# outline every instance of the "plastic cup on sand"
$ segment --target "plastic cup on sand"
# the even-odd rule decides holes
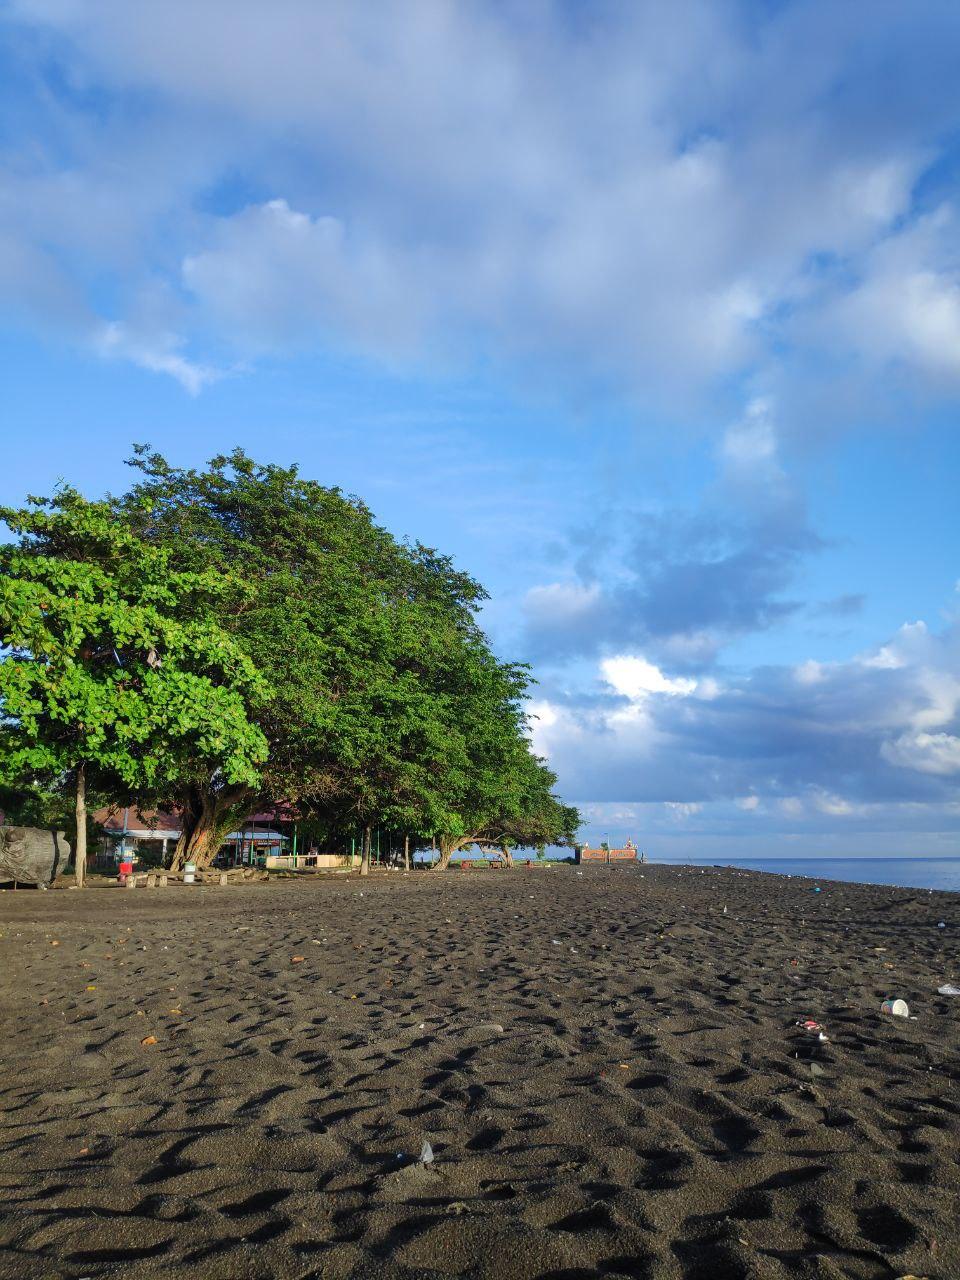
[[[881,1012],[889,1015],[901,1017],[909,1017],[909,1005],[902,999],[893,999],[889,998],[884,1000],[881,1006]]]

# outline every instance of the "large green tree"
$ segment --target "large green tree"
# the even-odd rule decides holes
[[[184,816],[176,859],[209,862],[229,829],[260,806],[321,821],[327,830],[362,831],[363,871],[369,871],[372,824],[422,840],[439,834],[444,867],[455,850],[473,841],[501,848],[568,839],[577,817],[552,795],[553,775],[531,752],[523,709],[529,678],[525,669],[496,660],[476,622],[483,589],[432,548],[398,543],[358,500],[300,477],[296,469],[259,465],[238,450],[197,470],[179,469],[141,447],[132,461],[140,474],[130,493],[93,505],[69,490],[24,512],[5,513],[21,540],[4,561],[6,632],[11,649],[1,692],[14,746],[0,747],[8,774],[41,786],[70,777],[80,794],[92,776],[125,798],[175,805]]]
[[[164,549],[180,570],[242,577],[248,588],[242,598],[222,598],[217,621],[264,673],[276,696],[255,714],[270,750],[258,782],[228,782],[221,770],[172,787],[168,799],[184,813],[184,834],[176,855],[203,863],[214,855],[223,835],[254,806],[287,806],[303,814],[331,809],[365,832],[364,866],[369,867],[369,828],[374,821],[422,830],[444,829],[444,779],[468,762],[461,742],[470,726],[457,726],[454,688],[464,656],[484,647],[474,613],[484,594],[478,584],[430,547],[401,544],[375,523],[363,502],[300,476],[296,468],[258,464],[240,451],[216,458],[201,470],[177,468],[144,447],[131,460],[141,476],[129,493],[112,501],[115,512],[139,536]]]
[[[220,787],[256,787],[268,749],[263,733],[251,718],[269,699],[269,688],[248,657],[216,620],[225,600],[242,608],[243,590],[236,580],[207,568],[175,566],[168,547],[148,543],[118,521],[107,504],[89,502],[67,487],[50,500],[34,499],[26,510],[0,509],[0,518],[18,538],[0,549],[0,644],[6,649],[0,662],[0,780],[8,784],[73,790],[76,818],[75,876],[82,885],[86,861],[86,796],[92,782],[121,793],[160,794],[193,780],[215,778]]]

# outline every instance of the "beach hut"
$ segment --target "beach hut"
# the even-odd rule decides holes
[[[290,838],[271,825],[275,815],[264,813],[249,815],[240,829],[227,834],[215,861],[220,866],[260,866],[285,865],[275,860],[283,858],[290,844]]]
[[[180,837],[182,827],[179,816],[162,810],[141,810],[134,806],[125,806],[121,808],[105,808],[95,811],[93,818],[101,827],[101,838],[95,861],[103,867],[113,869],[123,860],[131,855],[148,864],[162,865]]]

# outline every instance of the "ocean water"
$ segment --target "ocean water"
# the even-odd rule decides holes
[[[655,856],[647,852],[647,863],[667,865],[729,866],[784,875],[806,876],[816,879],[832,880],[960,892],[960,857],[807,857],[731,858],[727,856],[685,856],[671,857]],[[569,849],[553,847],[547,850],[547,860],[566,860],[572,855]],[[456,856],[472,860],[488,856],[469,850]],[[432,860],[428,853],[416,855],[415,861],[428,863]],[[520,859],[533,855],[524,849],[515,855]]]
[[[913,857],[909,858],[879,857],[837,858],[829,857],[767,858],[655,858],[648,856],[648,862],[672,865],[723,866],[736,866],[744,869],[833,880],[943,890],[960,891],[960,857]]]

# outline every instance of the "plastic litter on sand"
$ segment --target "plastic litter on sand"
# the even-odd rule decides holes
[[[819,1043],[829,1043],[829,1038],[819,1023],[812,1019],[798,1021],[797,1025],[800,1027],[809,1035],[816,1038]]]
[[[427,1164],[434,1162],[434,1153],[431,1145],[428,1140],[424,1140],[419,1158],[420,1163]]]
[[[949,996],[960,996],[960,987],[947,983],[937,988],[939,994]]]

